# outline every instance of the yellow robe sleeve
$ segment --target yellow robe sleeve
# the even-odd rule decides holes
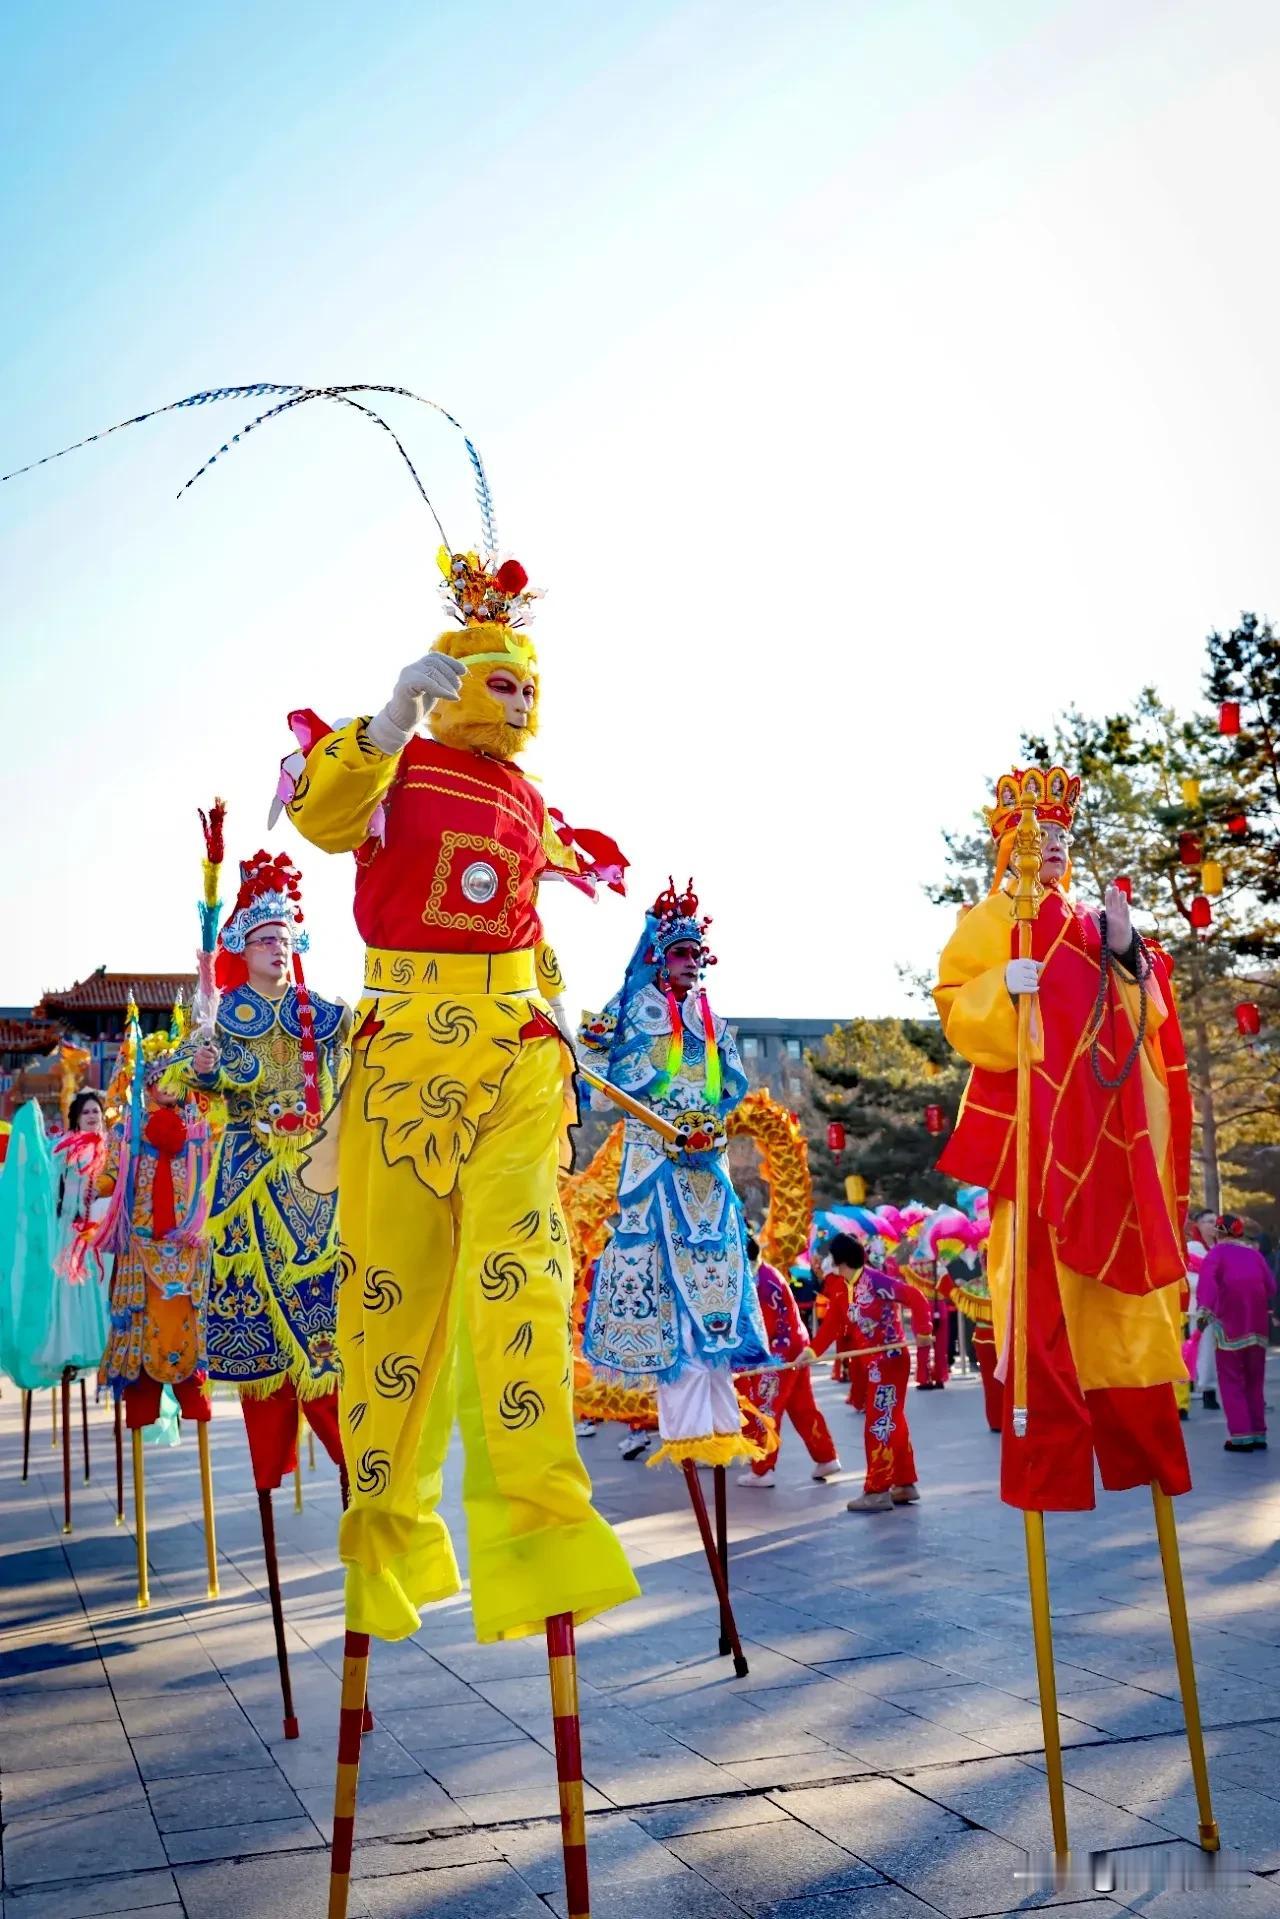
[[[355,851],[368,838],[370,817],[391,786],[400,755],[384,755],[366,736],[367,719],[354,719],[326,736],[311,749],[287,811],[305,840],[327,852]]]
[[[1017,1066],[1017,1011],[1005,982],[1005,969],[1011,954],[1012,900],[1002,893],[988,897],[963,915],[943,951],[933,995],[949,1044],[972,1065],[996,1071],[1012,1071]],[[1039,1059],[1043,1048],[1033,1039],[1033,1056]]]

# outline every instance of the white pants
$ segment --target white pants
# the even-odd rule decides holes
[[[1217,1388],[1216,1354],[1217,1328],[1211,1323],[1202,1328],[1197,1353],[1195,1390],[1200,1393]]]
[[[660,1437],[664,1442],[700,1439],[715,1435],[736,1435],[741,1431],[742,1417],[732,1374],[726,1369],[712,1369],[696,1354],[692,1334],[681,1314],[682,1373],[675,1381],[657,1386]]]

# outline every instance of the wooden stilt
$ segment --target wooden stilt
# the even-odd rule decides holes
[[[308,1470],[313,1473],[316,1471],[316,1462],[315,1437],[313,1429],[308,1425],[307,1432]]]
[[[1206,1852],[1218,1852],[1221,1843],[1219,1829],[1213,1811],[1178,1541],[1172,1500],[1154,1481],[1152,1492],[1169,1615],[1185,1719],[1189,1753],[1198,1806],[1200,1845]]]
[[[57,1387],[51,1389],[51,1420],[52,1424],[51,1437],[51,1449],[56,1451],[59,1441],[59,1412],[58,1405],[59,1395]]]
[[[750,1669],[743,1653],[721,1564],[696,1465],[692,1460],[685,1460],[683,1467],[691,1502],[720,1605],[721,1616],[733,1658],[735,1675],[745,1677]]]
[[[304,1507],[301,1459],[301,1449],[303,1429],[303,1416],[299,1406],[298,1419],[298,1429],[295,1444],[294,1493],[294,1513],[301,1513]]]
[[[331,1871],[327,1919],[347,1919],[363,1720],[370,1646],[370,1635],[345,1631],[335,1804],[331,1848]]]
[[[299,1723],[294,1711],[285,1634],[271,1492],[269,1488],[258,1488],[258,1499],[271,1609],[282,1696],[284,1738],[294,1740],[300,1737]]]
[[[590,1906],[575,1638],[572,1613],[549,1617],[546,1623],[550,1680],[568,1919],[590,1919]]]
[[[720,1561],[726,1593],[730,1584],[729,1565],[727,1505],[727,1472],[723,1464],[713,1468],[713,1481],[717,1553]],[[725,1614],[722,1608],[719,1647],[720,1656],[727,1656],[731,1650]]]
[[[220,1597],[217,1568],[217,1556],[208,1421],[199,1421],[197,1425],[198,1445],[208,1578],[208,1598],[213,1599]]]
[[[91,1482],[89,1424],[87,1389],[86,1381],[82,1374],[80,1381],[81,1420],[82,1426],[84,1465],[84,1480],[87,1485]]]
[[[1068,1850],[1064,1779],[1057,1700],[1043,1512],[1025,1511],[1024,1517],[1030,1598],[1043,1731],[1054,1850],[1056,1855],[1065,1856]]]
[[[23,1442],[22,1479],[25,1483],[29,1477],[31,1422],[33,1395],[31,1390],[23,1391]]]
[[[64,1517],[62,1532],[64,1536],[70,1535],[72,1531],[71,1502],[71,1435],[70,1392],[72,1373],[70,1368],[64,1368],[59,1389],[61,1408]]]
[[[150,1605],[148,1575],[143,1436],[139,1428],[131,1433],[137,1553],[138,1587],[138,1609],[147,1609]]]
[[[124,1526],[124,1470],[123,1447],[123,1419],[121,1398],[117,1395],[113,1395],[115,1470],[116,1468],[116,1508],[115,1523],[118,1528]]]
[[[340,1494],[342,1512],[347,1510],[350,1498],[349,1480],[345,1463],[340,1464]],[[362,1719],[362,1733],[366,1735],[375,1730],[376,1722],[369,1704],[366,1690]]]

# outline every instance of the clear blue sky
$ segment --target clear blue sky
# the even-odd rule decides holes
[[[546,715],[533,766],[569,818],[612,829],[636,861],[632,900],[547,902],[575,1001],[598,1002],[616,983],[643,903],[671,868],[696,874],[723,959],[713,984],[725,1010],[843,1014],[901,1006],[895,962],[928,965],[946,922],[918,893],[939,862],[939,828],[966,818],[1029,727],[1070,701],[1114,705],[1153,677],[1180,700],[1195,695],[1203,631],[1247,606],[1280,610],[1270,449],[1276,426],[1277,13],[1265,0],[1114,0],[647,5],[91,6],[11,0],[0,21],[3,110],[0,470],[184,391],[257,379],[396,381],[437,396],[464,420],[488,459],[504,539],[549,593],[538,621]],[[199,804],[225,791],[235,854],[258,848],[291,705],[338,716],[375,707],[437,629],[431,525],[380,435],[318,407],[265,429],[175,505],[177,487],[255,408],[155,422],[0,491],[3,705],[0,1002],[22,1002],[93,967],[150,970],[187,964],[195,936]],[[318,987],[350,994],[359,986],[347,867],[291,842],[306,878]],[[458,541],[476,531],[457,438],[407,404],[396,415]]]

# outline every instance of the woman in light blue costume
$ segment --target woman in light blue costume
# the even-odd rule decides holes
[[[578,1038],[583,1052],[600,1073],[674,1123],[686,1137],[682,1148],[669,1147],[644,1123],[626,1120],[616,1228],[599,1261],[586,1314],[583,1351],[588,1363],[604,1376],[656,1381],[662,1446],[656,1457],[721,1466],[734,1458],[758,1456],[745,1436],[733,1376],[772,1364],[747,1253],[746,1221],[728,1172],[724,1120],[749,1090],[731,1031],[711,1010],[701,976],[712,963],[691,886],[678,896],[672,883],[651,908],[620,991],[601,1015],[585,1017]]]
[[[89,1238],[92,1220],[103,1204],[96,1197],[96,1182],[105,1154],[105,1118],[101,1095],[86,1089],[71,1102],[68,1131],[51,1147],[39,1103],[29,1100],[15,1117],[0,1185],[0,1370],[27,1393],[62,1385],[65,1513],[63,1531],[70,1531],[70,1435],[67,1425],[70,1383],[77,1375],[96,1374],[108,1341],[110,1331],[106,1267]],[[30,1397],[24,1407],[24,1479],[29,1465]],[[86,1461],[88,1456],[87,1413],[82,1385]]]
[[[0,1185],[0,1272],[7,1282],[0,1294],[0,1369],[25,1391],[52,1387],[66,1373],[97,1372],[109,1337],[109,1315],[102,1259],[87,1240],[91,1209],[96,1205],[95,1180],[104,1155],[104,1114],[99,1094],[82,1092],[72,1104],[69,1132],[51,1146],[38,1102],[27,1101],[15,1119]]]

